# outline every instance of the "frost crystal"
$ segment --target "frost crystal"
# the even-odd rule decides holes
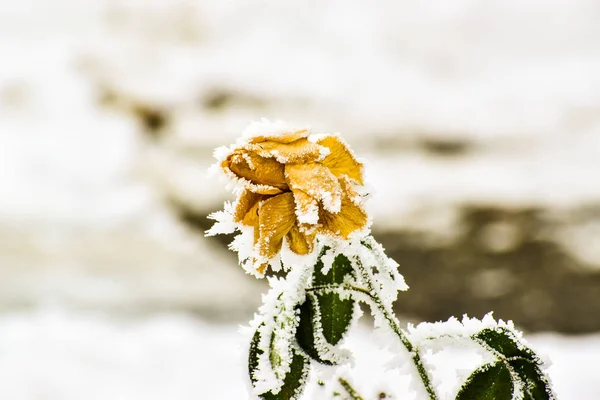
[[[233,221],[233,206],[231,202],[224,202],[224,210],[215,212],[208,215],[208,218],[216,221],[210,229],[206,233],[207,236],[214,236],[218,234],[229,234],[234,232],[238,229],[238,225]]]

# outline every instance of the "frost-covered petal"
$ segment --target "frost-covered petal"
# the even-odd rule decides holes
[[[255,144],[251,144],[246,147],[249,151],[253,151],[263,157],[270,157],[274,158],[279,162],[284,164],[289,163],[308,163],[317,161],[321,159],[328,153],[327,149],[317,144],[311,142],[304,137],[289,143],[281,143],[273,140],[269,140]]]
[[[263,157],[243,149],[240,149],[235,151],[221,163],[223,169],[231,178],[243,181],[245,188],[259,194],[277,194],[287,189],[284,173],[284,166],[273,159]]]
[[[313,248],[314,239],[314,235],[308,235],[300,231],[297,225],[294,225],[290,230],[286,236],[286,239],[291,251],[297,254],[305,255],[311,252]]]
[[[314,225],[318,223],[319,214],[318,216],[319,208],[318,201],[301,190],[298,189],[293,191],[294,198],[296,207],[296,215],[300,224],[309,224]]]
[[[341,203],[342,193],[342,188],[337,178],[325,167],[319,163],[309,163],[307,164],[289,164],[285,166],[285,175],[289,186],[293,191],[300,190],[322,203],[324,209],[333,213],[339,212]]]
[[[362,206],[363,202],[360,195],[356,189],[355,190],[355,185],[351,179],[346,176],[342,176],[338,179],[343,191],[344,197],[346,197],[352,202],[358,206]]]
[[[244,190],[239,196],[236,203],[234,213],[234,221],[249,226],[256,226],[258,223],[258,210],[260,202],[268,197],[267,195],[258,194],[248,190]]]
[[[332,213],[320,208],[319,213],[319,221],[321,225],[317,232],[330,236],[340,237],[344,239],[348,239],[350,234],[355,231],[364,228],[368,221],[367,215],[360,205],[358,205],[352,200],[350,196],[346,195],[342,198],[340,210],[338,213]]]
[[[362,185],[363,183],[362,169],[363,165],[357,161],[350,149],[347,146],[338,136],[327,136],[317,141],[318,144],[327,148],[330,150],[329,155],[320,162],[325,166],[336,176],[340,176],[345,175]]]
[[[283,239],[296,222],[294,201],[292,192],[288,192],[270,198],[261,203],[259,209],[259,221],[258,228],[259,232],[258,243],[257,243],[259,255],[263,262],[259,267],[263,270],[258,272],[263,273],[266,266],[264,261],[272,259],[281,249]]]
[[[258,143],[266,141],[271,141],[279,143],[290,143],[300,139],[308,137],[310,135],[310,131],[307,129],[303,129],[301,130],[292,131],[288,132],[276,132],[253,136],[248,139],[248,143]]]

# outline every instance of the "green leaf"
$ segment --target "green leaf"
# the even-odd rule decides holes
[[[276,395],[271,392],[268,392],[261,394],[261,398],[268,400],[288,400],[297,399],[301,394],[305,385],[309,370],[309,359],[295,350],[292,350],[293,358],[290,366],[290,370],[284,378],[284,383],[281,389]]]
[[[262,349],[259,348],[260,338],[260,334],[259,329],[265,324],[261,324],[255,332],[251,341],[249,352],[248,364],[249,370],[249,375],[253,384],[256,382],[255,371],[258,369],[259,357],[264,353]]]
[[[500,327],[493,329],[485,329],[473,336],[473,339],[504,357],[503,361],[509,365],[517,375],[523,389],[523,395],[525,400],[546,400],[555,399],[548,380],[540,367],[542,362],[535,352],[520,342],[513,332],[506,328]]]
[[[519,341],[510,330],[502,327],[499,327],[495,329],[484,329],[473,336],[473,339],[481,343],[485,346],[501,354],[507,358],[520,357],[537,362],[539,359],[532,350],[520,344]]]
[[[321,323],[323,335],[329,344],[336,345],[339,343],[348,330],[352,321],[354,311],[355,301],[351,299],[340,299],[339,295],[335,293],[325,293],[316,296],[321,314]]]
[[[334,346],[339,343],[348,330],[353,318],[355,303],[353,299],[341,299],[338,293],[319,293],[308,294],[306,300],[299,308],[300,320],[296,335],[297,342],[304,351],[312,358],[322,363],[329,365],[335,364],[336,360],[327,357],[321,346],[317,346],[319,335],[323,337],[328,345]],[[352,265],[346,256],[340,254],[335,259],[331,268],[327,274],[323,274],[323,264],[320,258],[316,265],[313,280],[314,287],[325,286],[336,286],[342,284],[346,276],[353,273]]]
[[[329,365],[335,364],[331,361],[321,357],[315,346],[315,332],[314,321],[315,315],[318,311],[314,302],[311,298],[311,296],[307,296],[306,301],[299,307],[300,313],[300,319],[297,331],[296,332],[296,339],[300,347],[313,359],[321,363]]]
[[[522,384],[525,400],[550,400],[554,398],[549,382],[537,363],[521,358],[508,361],[510,365],[518,375]]]
[[[341,340],[349,328],[353,317],[355,302],[351,299],[341,299],[339,295],[335,293],[323,293],[316,296],[318,300],[318,305],[321,311],[321,325],[323,329],[323,335],[329,344],[336,345]],[[332,284],[342,284],[347,275],[352,275],[354,270],[350,261],[345,255],[339,254],[334,260],[332,267],[326,275],[322,273],[323,263],[319,260],[316,266],[313,280],[314,286]]]
[[[325,275],[323,272],[324,265],[320,257],[315,266],[315,272],[313,276],[313,285],[342,284],[346,275],[353,275],[354,270],[350,261],[344,254],[338,254],[335,258],[329,271]]]
[[[261,394],[260,397],[266,400],[293,400],[298,398],[301,394],[304,388],[309,371],[310,363],[309,359],[292,347],[292,360],[290,366],[290,370],[283,379],[283,385],[278,393],[274,394],[271,390]],[[253,384],[257,381],[255,377],[255,373],[258,367],[259,361],[259,357],[265,352],[259,348],[260,338],[260,326],[255,333],[251,341],[250,347],[248,364],[250,377]]]
[[[514,389],[511,374],[505,363],[501,362],[494,364],[487,364],[479,368],[473,372],[462,386],[457,395],[455,400],[511,400]]]

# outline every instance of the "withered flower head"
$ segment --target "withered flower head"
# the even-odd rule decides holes
[[[301,255],[309,254],[313,250],[316,234],[347,240],[351,233],[367,226],[368,217],[362,207],[360,197],[353,187],[363,184],[362,167],[345,143],[337,135],[312,135],[307,129],[274,134],[255,135],[233,146],[219,165],[231,180],[239,183],[242,189],[234,205],[233,222],[254,228],[254,252],[253,265],[259,274],[263,274],[268,264],[280,251],[284,241],[292,252]]]

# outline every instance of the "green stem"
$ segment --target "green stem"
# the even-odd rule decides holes
[[[426,369],[423,364],[419,354],[418,349],[415,348],[399,325],[399,322],[391,310],[388,310],[377,294],[377,292],[374,288],[370,275],[361,264],[359,268],[366,285],[371,294],[369,296],[388,322],[389,326],[398,337],[406,349],[411,355],[412,360],[419,375],[429,396],[430,400],[437,400],[437,396]]]
[[[361,267],[361,272],[366,283],[370,290],[355,286],[346,284],[338,285],[318,285],[307,289],[307,291],[322,292],[340,292],[345,290],[359,293],[366,296],[381,312],[393,331],[398,337],[403,345],[412,356],[413,362],[429,396],[430,400],[437,400],[437,396],[434,389],[428,374],[422,362],[419,354],[404,332],[399,326],[399,322],[393,313],[388,310],[380,299],[376,295],[369,277]]]
[[[350,383],[343,378],[339,376],[338,380],[340,384],[346,391],[350,397],[351,400],[365,400],[358,393],[350,384]]]
[[[374,299],[370,292],[363,288],[347,284],[325,284],[323,285],[315,285],[306,289],[307,292],[326,293],[336,293],[340,294],[344,291],[348,291],[357,292],[364,295],[368,297],[373,301]]]

